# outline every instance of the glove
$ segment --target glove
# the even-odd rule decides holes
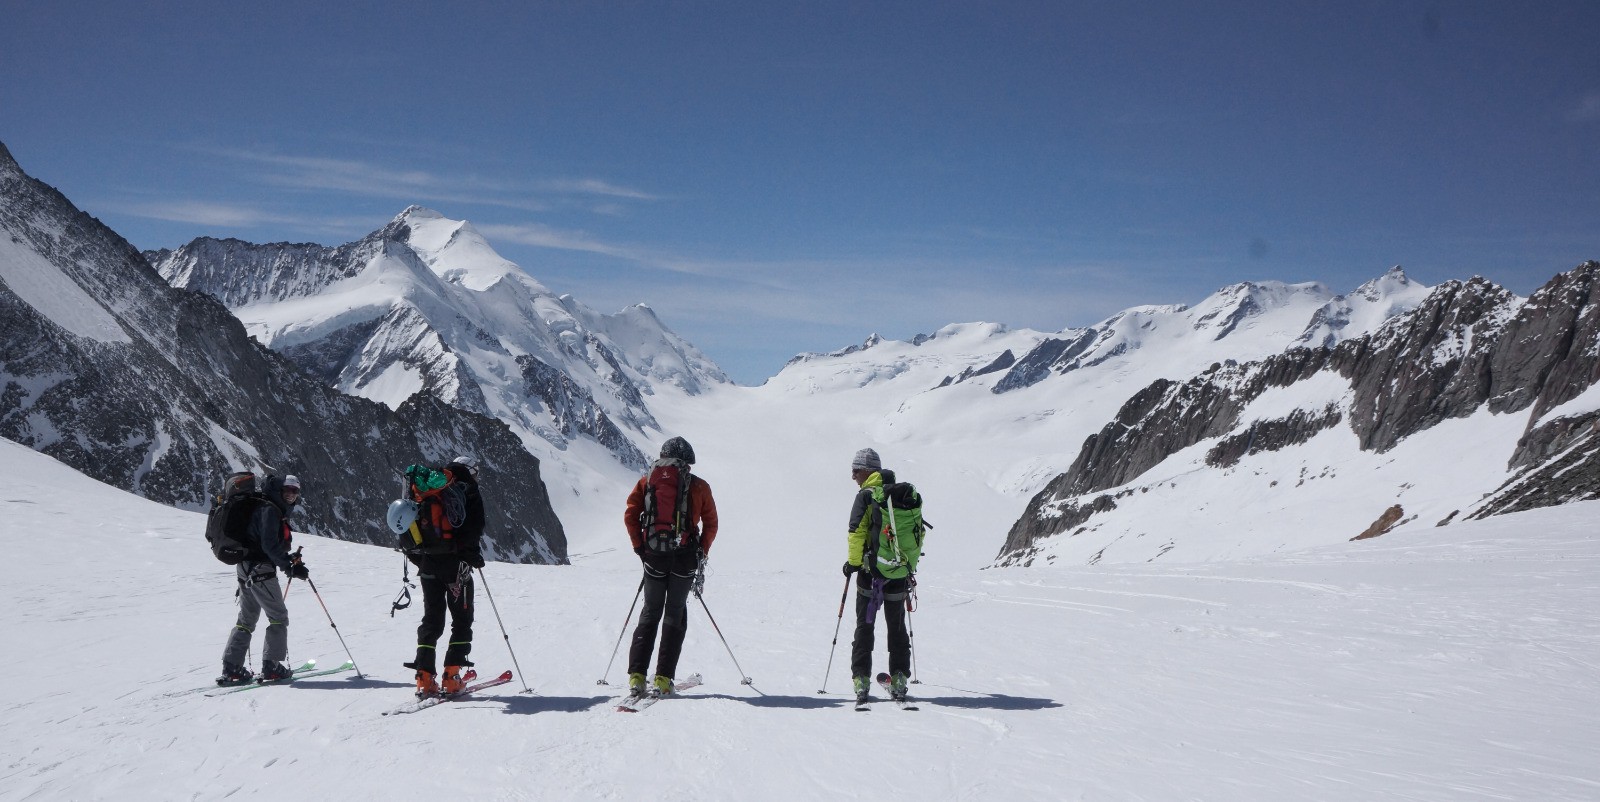
[[[462,559],[470,566],[476,569],[482,569],[485,565],[485,561],[481,554],[467,554]]]
[[[641,558],[645,557],[646,551],[645,546],[639,545],[633,548],[634,553]]]
[[[309,578],[309,568],[301,562],[293,562],[288,570],[289,577],[305,580]]]
[[[847,577],[861,570],[861,566],[852,564],[847,561],[844,564],[842,570],[843,575]]]

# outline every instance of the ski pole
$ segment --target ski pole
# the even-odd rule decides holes
[[[295,576],[290,573],[287,578],[282,594],[282,598],[286,601],[290,589]],[[301,560],[301,553],[303,550],[303,546],[297,548],[295,552],[289,556],[292,564]]]
[[[345,650],[350,661],[356,670],[357,677],[364,679],[364,675],[360,672],[359,666],[355,664],[354,658],[344,641],[325,604],[320,596],[313,581],[306,577],[305,581],[314,594],[328,619],[330,624]]]
[[[741,684],[748,685],[752,685],[753,681],[749,676],[745,675],[738,663],[737,660],[710,611],[703,599],[702,595],[695,593],[696,597],[700,602],[713,626],[728,652],[742,678]]]
[[[641,595],[645,582],[645,578],[641,576],[640,584],[629,610],[623,626],[618,638],[612,655],[602,677],[597,681],[597,685],[610,685],[606,679],[617,655],[620,649],[620,644],[626,632],[634,610]]]
[[[485,590],[506,643],[514,664],[518,678],[523,681],[525,693],[533,693],[528,685],[516,657],[510,642],[491,592],[482,569],[478,569],[478,573],[485,586]]]
[[[912,625],[912,607],[908,606],[906,610],[906,616],[908,631],[908,643],[911,657],[912,679],[909,681],[913,684],[921,684],[917,677],[916,662],[914,639],[914,628]]]
[[[848,596],[851,577],[846,575],[846,580],[841,597],[837,622],[824,679],[822,686],[816,693],[821,694],[826,693],[826,684],[828,677],[831,673],[831,663],[836,649],[839,631],[842,625],[842,618]]]

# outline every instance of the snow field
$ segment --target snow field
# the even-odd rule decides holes
[[[522,678],[485,695],[405,717],[380,716],[409,698],[409,660],[420,603],[390,619],[401,559],[380,549],[301,535],[314,581],[367,678],[345,674],[214,698],[164,695],[210,683],[233,615],[231,575],[201,545],[202,518],[109,489],[19,445],[0,443],[0,506],[12,522],[11,555],[0,567],[0,631],[33,686],[3,704],[0,799],[416,798],[436,794],[492,799],[805,799],[886,795],[946,799],[1592,799],[1598,796],[1596,687],[1600,682],[1600,548],[1592,522],[1600,504],[1590,503],[1227,563],[976,570],[929,562],[913,622],[923,710],[851,712],[845,694],[851,622],[842,628],[827,689],[819,696],[841,588],[834,531],[810,539],[776,521],[770,533],[728,531],[727,554],[716,549],[705,599],[754,685],[747,688],[694,600],[680,673],[704,673],[703,688],[634,716],[609,711],[623,679],[622,657],[598,686],[639,576],[621,549],[579,555],[572,567],[490,565],[486,576],[534,695],[521,694]],[[317,602],[298,581],[289,590],[291,657],[335,665],[344,655]],[[474,657],[486,675],[511,665],[481,587]],[[759,538],[786,538],[802,560],[763,560]]]

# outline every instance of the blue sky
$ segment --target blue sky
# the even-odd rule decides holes
[[[1523,294],[1600,251],[1600,3],[1562,2],[720,2],[47,3],[0,0],[0,137],[22,165],[142,248],[174,247],[200,235],[342,244],[379,227],[412,202],[475,223],[501,252],[551,287],[607,312],[641,300],[744,383],[759,383],[797,352],[839,348],[877,332],[896,339],[975,319],[1048,330],[1091,323],[1133,304],[1192,303],[1237,280],[1321,281],[1343,292],[1399,263],[1425,284],[1481,274]]]

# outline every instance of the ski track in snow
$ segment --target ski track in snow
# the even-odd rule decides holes
[[[201,515],[164,508],[92,482],[29,450],[0,441],[1,506],[17,534],[0,572],[0,635],[35,677],[28,692],[2,705],[7,737],[0,742],[0,799],[232,799],[260,797],[711,800],[852,798],[886,793],[913,799],[1597,799],[1600,788],[1593,744],[1600,743],[1600,542],[1592,532],[1599,502],[1226,563],[974,570],[927,564],[913,616],[920,711],[903,712],[882,701],[855,714],[846,694],[851,626],[842,627],[824,694],[819,694],[841,590],[837,573],[772,569],[769,558],[722,557],[707,587],[706,600],[753,685],[747,688],[694,600],[681,673],[703,672],[706,684],[630,717],[610,711],[622,687],[624,653],[598,686],[639,576],[625,553],[602,554],[571,567],[489,565],[486,575],[526,676],[475,697],[406,716],[381,716],[410,697],[409,659],[421,603],[391,619],[387,611],[399,584],[391,551],[299,535],[321,595],[366,677],[345,673],[215,698],[166,695],[209,684],[234,615],[232,574],[203,548]],[[290,589],[290,658],[337,666],[345,654],[309,587]],[[492,611],[480,609],[473,656],[484,676],[512,666]],[[794,548],[835,554],[834,539],[744,533],[745,539],[788,537]],[[873,669],[885,667],[881,630]]]

